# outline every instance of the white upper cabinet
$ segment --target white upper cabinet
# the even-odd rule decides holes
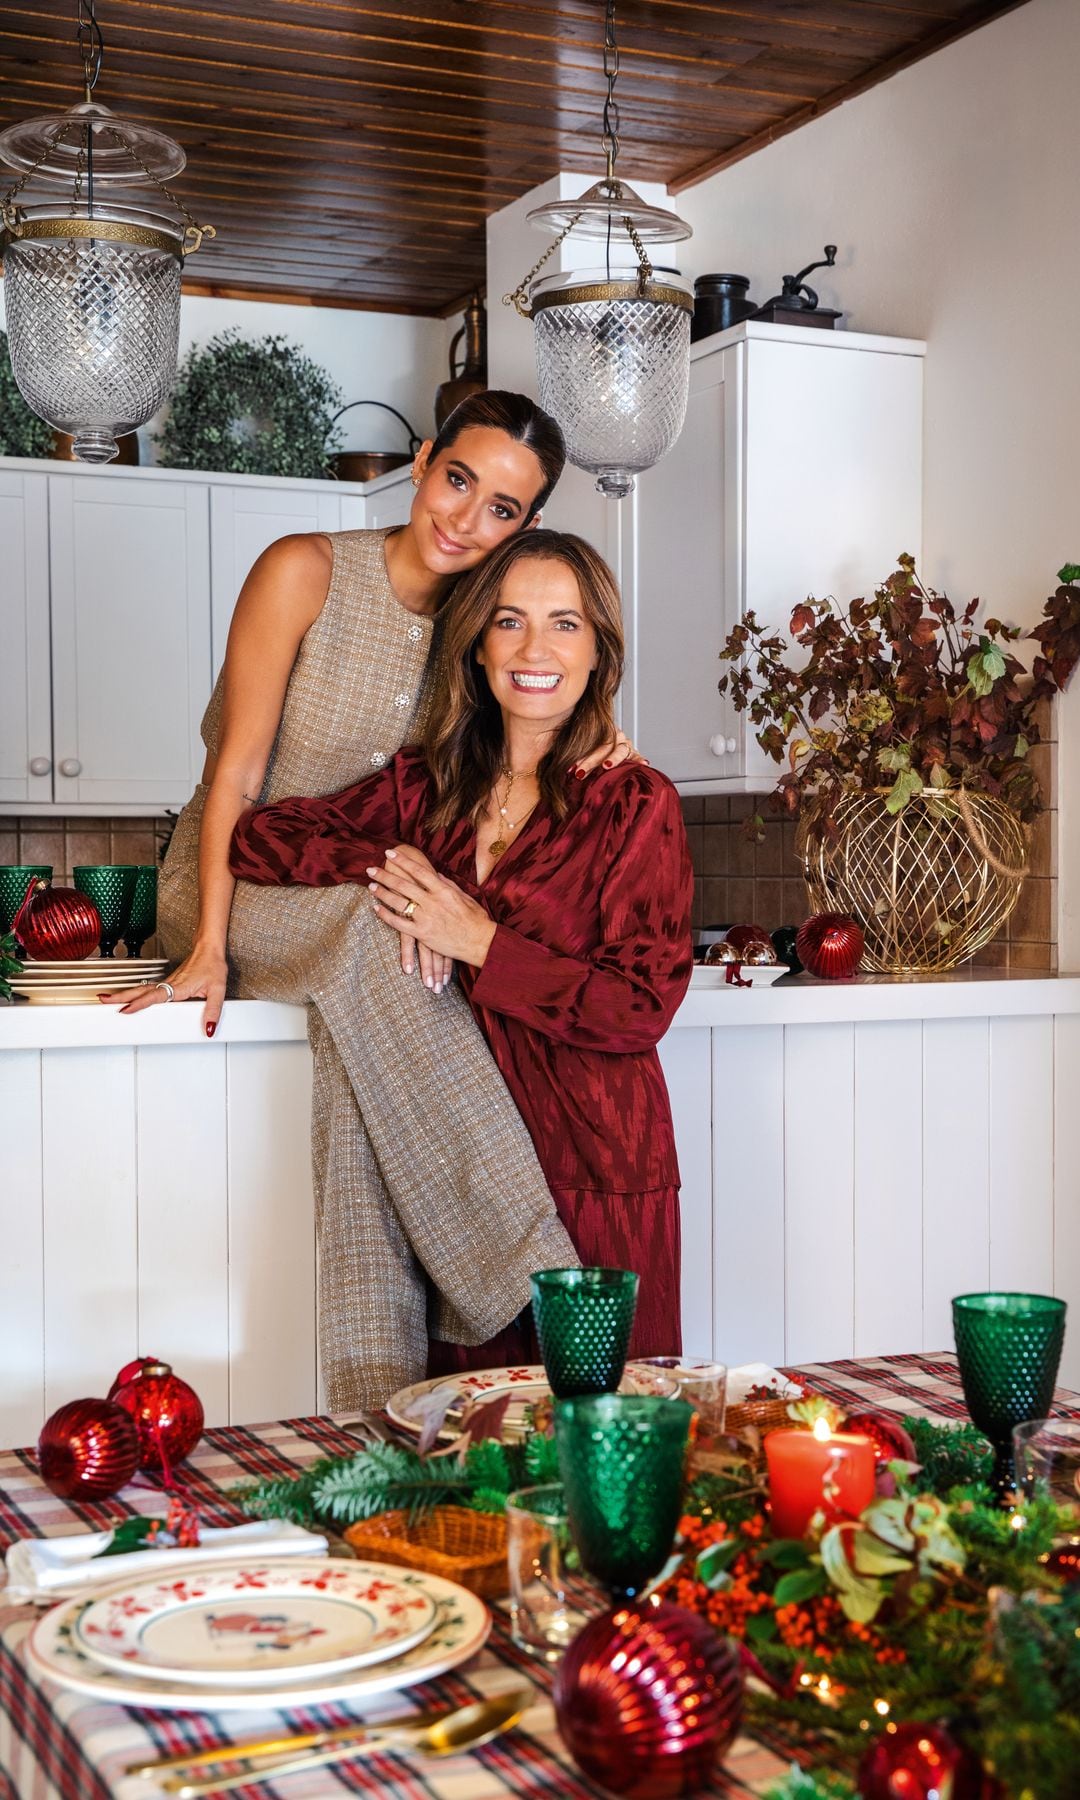
[[[48,476],[0,469],[0,780],[0,804],[52,800],[52,734],[50,680],[48,506]]]
[[[923,345],[915,341],[749,322],[693,346],[687,424],[671,453],[639,479],[635,494],[622,507],[620,558],[629,650],[623,724],[643,755],[691,793],[769,790],[779,771],[757,744],[747,718],[717,693],[719,647],[745,610],[786,633],[792,607],[809,594],[834,595],[842,604],[877,587],[904,550],[919,556],[921,538]]]
[[[342,519],[342,495],[324,491],[314,482],[295,488],[281,480],[263,486],[214,484],[210,488],[211,526],[212,676],[215,681],[224,658],[228,631],[237,596],[251,567],[267,547],[278,538],[297,533],[332,532],[364,522],[363,517]]]
[[[54,798],[59,804],[145,805],[148,811],[185,802],[198,778],[202,757],[196,729],[210,688],[209,509],[206,484],[149,481],[110,475],[49,477],[54,725]]]
[[[411,464],[406,464],[400,469],[378,478],[369,486],[366,496],[366,526],[375,529],[404,525],[408,520],[415,491],[411,479]]]

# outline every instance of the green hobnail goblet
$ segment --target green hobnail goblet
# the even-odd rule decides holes
[[[1013,1486],[1012,1433],[1017,1425],[1049,1415],[1064,1338],[1066,1303],[1054,1297],[1011,1292],[970,1293],[952,1299],[955,1342],[964,1395],[972,1420],[992,1444],[995,1460],[990,1482],[1001,1496]]]
[[[614,1392],[622,1378],[637,1299],[638,1277],[632,1271],[602,1268],[540,1270],[531,1276],[532,1302],[541,1355],[552,1391],[559,1398]]]
[[[140,954],[144,944],[155,933],[157,920],[157,891],[158,871],[156,865],[143,865],[138,867],[129,920],[122,934],[128,957],[137,958]]]
[[[74,887],[92,900],[98,911],[101,921],[99,955],[111,958],[128,925],[139,869],[139,865],[102,865],[78,867],[73,870]]]
[[[554,1409],[557,1448],[570,1526],[585,1568],[611,1592],[615,1605],[632,1598],[661,1570],[670,1552],[682,1506],[687,1444],[693,1409],[688,1402],[673,1398],[603,1394],[558,1401]]]
[[[7,935],[32,882],[38,879],[51,880],[53,872],[52,865],[6,865],[0,867],[0,937]]]

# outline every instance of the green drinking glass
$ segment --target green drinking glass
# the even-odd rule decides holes
[[[1012,1486],[1012,1431],[1017,1425],[1049,1415],[1064,1338],[1066,1303],[1054,1297],[1012,1292],[991,1292],[960,1295],[952,1301],[955,1343],[965,1399],[972,1420],[990,1441],[996,1455],[990,1482],[1001,1495]]]
[[[128,923],[122,934],[129,959],[140,956],[144,943],[155,933],[157,920],[157,889],[158,871],[156,865],[138,865],[137,875]]]
[[[638,1277],[632,1271],[602,1268],[540,1270],[531,1276],[532,1302],[541,1355],[553,1394],[560,1398],[614,1392],[622,1378],[637,1299]]]
[[[555,1404],[555,1432],[568,1518],[583,1564],[594,1577],[609,1589],[616,1604],[637,1594],[663,1566],[672,1545],[682,1505],[687,1445],[693,1407],[680,1399],[601,1394],[560,1401]]]
[[[6,865],[0,867],[0,936],[6,936],[11,930],[13,921],[25,897],[31,882],[37,879],[51,880],[53,872],[52,865]]]
[[[100,956],[110,958],[129,924],[139,865],[103,865],[78,867],[73,870],[74,887],[92,900],[98,911],[101,921]]]

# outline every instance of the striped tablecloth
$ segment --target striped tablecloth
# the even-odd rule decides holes
[[[150,1800],[161,1789],[144,1779],[122,1776],[128,1763],[235,1737],[250,1740],[272,1735],[346,1723],[350,1714],[342,1706],[252,1714],[181,1714],[131,1709],[92,1701],[40,1682],[28,1669],[22,1649],[36,1610],[0,1604],[0,1800]],[[268,1800],[330,1800],[339,1793],[382,1796],[384,1800],[504,1800],[508,1794],[535,1800],[600,1800],[600,1790],[574,1770],[555,1731],[547,1675],[514,1648],[501,1612],[486,1649],[461,1669],[370,1708],[371,1718],[449,1706],[531,1680],[537,1695],[521,1726],[484,1750],[435,1762],[395,1755],[374,1756],[241,1791]],[[354,1451],[357,1443],[333,1419],[315,1418],[208,1431],[184,1472],[205,1525],[237,1523],[241,1516],[225,1495],[246,1478],[286,1474],[324,1455]],[[953,1356],[912,1355],[806,1366],[790,1372],[851,1409],[880,1408],[944,1419],[964,1414]],[[38,1479],[30,1451],[0,1452],[0,1550],[17,1537],[105,1528],[132,1514],[163,1514],[161,1492],[133,1485],[107,1503],[76,1507],[53,1498]],[[707,1793],[738,1800],[761,1794],[783,1768],[769,1750],[740,1738]],[[1080,1396],[1062,1394],[1060,1409],[1080,1414]]]

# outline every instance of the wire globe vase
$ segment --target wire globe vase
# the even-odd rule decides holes
[[[887,812],[884,789],[845,795],[832,810],[834,829],[828,829],[821,814],[810,813],[801,826],[796,846],[813,912],[847,912],[861,925],[865,941],[860,967],[867,972],[896,973],[947,971],[967,961],[1001,929],[1017,903],[1028,868],[1028,831],[1015,812],[994,796],[975,791],[925,789],[896,814]]]
[[[620,498],[632,492],[635,475],[655,464],[676,442],[686,417],[693,293],[682,277],[665,271],[659,279],[642,280],[628,272],[625,279],[614,279],[601,270],[551,276],[536,282],[530,292],[540,401],[562,427],[570,462],[597,475],[596,488],[608,497]]]

